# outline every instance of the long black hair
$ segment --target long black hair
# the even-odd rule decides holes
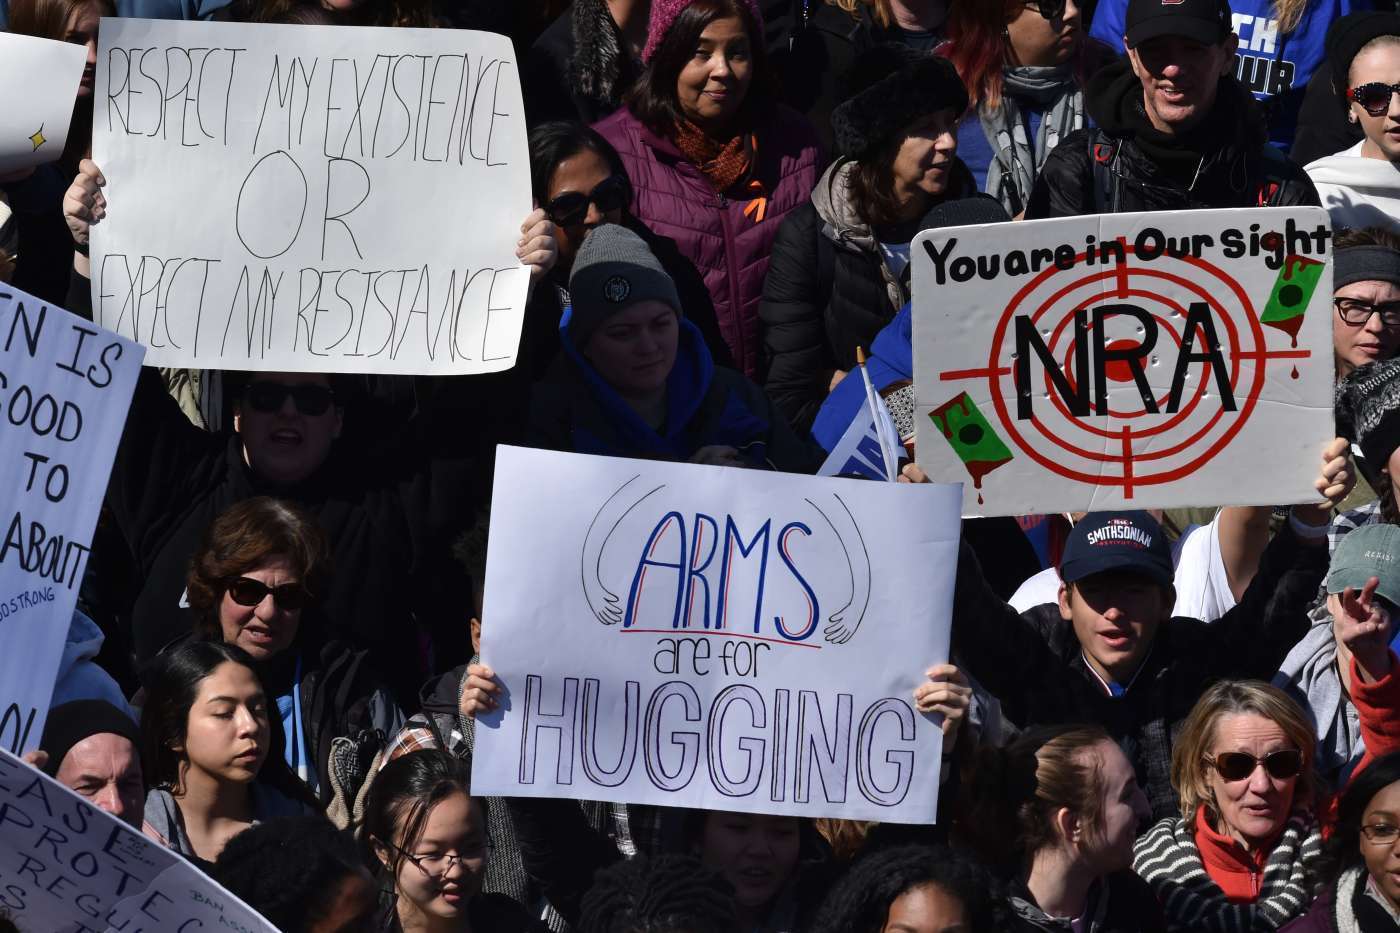
[[[622,178],[627,186],[627,205],[623,213],[628,212],[633,196],[631,183],[621,158],[614,147],[600,134],[592,128],[574,121],[552,121],[538,125],[528,135],[528,146],[530,159],[532,194],[539,205],[543,206],[549,199],[550,182],[558,166],[564,161],[584,151],[593,151],[607,164],[610,174]]]
[[[582,901],[578,933],[729,933],[736,928],[736,912],[732,888],[718,873],[705,868],[698,859],[690,856],[665,855],[649,858],[643,855],[615,864],[599,872]]]
[[[997,899],[994,894],[995,882],[987,872],[969,858],[945,846],[907,845],[881,850],[859,859],[827,897],[811,933],[878,933],[886,923],[890,907],[897,898],[911,890],[930,884],[960,901],[966,914],[969,933],[987,933],[1004,928]]]
[[[141,715],[141,757],[143,772],[148,787],[174,789],[180,786],[183,754],[175,750],[185,745],[191,708],[198,693],[200,683],[224,663],[238,664],[252,672],[268,704],[273,700],[252,658],[238,646],[216,641],[187,641],[159,654],[144,671],[142,677],[146,695]],[[256,780],[319,812],[321,807],[309,790],[289,769],[283,757],[283,742],[279,718],[269,713],[269,749]]]
[[[767,55],[763,30],[746,3],[741,0],[694,0],[674,20],[626,99],[627,107],[635,117],[655,133],[668,137],[674,127],[685,120],[677,94],[677,82],[682,69],[695,53],[701,34],[714,21],[736,16],[741,20],[750,41],[751,81],[738,116],[740,125],[753,122],[753,118],[776,99],[775,80]]]
[[[437,803],[460,792],[470,797],[470,766],[449,753],[438,749],[414,751],[390,762],[375,777],[366,801],[362,840],[365,862],[374,866],[382,881],[392,884],[403,862],[404,852],[412,850],[421,838],[430,812]],[[386,845],[392,853],[388,866],[384,867],[374,852],[375,841]]]
[[[1331,885],[1349,869],[1364,865],[1361,853],[1361,828],[1365,813],[1373,798],[1388,786],[1400,781],[1400,752],[1394,752],[1372,761],[1369,766],[1355,775],[1340,797],[1333,833],[1326,843],[1321,874]]]

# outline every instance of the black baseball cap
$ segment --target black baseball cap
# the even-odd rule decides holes
[[[1119,571],[1139,574],[1165,586],[1174,585],[1174,568],[1170,547],[1158,522],[1145,511],[1123,511],[1117,512],[1090,513],[1072,528],[1066,541],[1059,570],[1061,581],[1073,583],[1094,574],[1110,571]]]
[[[1209,45],[1219,44],[1232,30],[1232,14],[1227,0],[1129,0],[1125,17],[1125,44],[1130,50],[1143,42],[1162,36],[1180,36]]]

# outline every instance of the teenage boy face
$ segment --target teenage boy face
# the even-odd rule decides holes
[[[1117,571],[1089,575],[1072,585],[1062,584],[1058,593],[1061,618],[1071,623],[1087,658],[1099,673],[1118,683],[1126,683],[1136,671],[1149,651],[1158,628],[1168,615],[1174,595],[1170,587],[1164,587],[1145,576]]]

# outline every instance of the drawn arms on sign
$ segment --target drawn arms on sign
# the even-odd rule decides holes
[[[623,614],[618,595],[601,581],[601,568],[603,554],[609,541],[620,523],[644,500],[664,488],[664,484],[657,486],[634,500],[623,493],[640,477],[640,473],[627,481],[607,500],[591,522],[585,539],[581,563],[581,578],[587,603],[596,618],[604,625],[614,625],[621,621]]]

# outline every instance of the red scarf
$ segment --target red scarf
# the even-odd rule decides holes
[[[750,133],[740,133],[725,141],[715,141],[691,121],[681,121],[675,126],[674,141],[677,147],[706,177],[716,192],[723,193],[732,187],[750,171],[757,142]]]

